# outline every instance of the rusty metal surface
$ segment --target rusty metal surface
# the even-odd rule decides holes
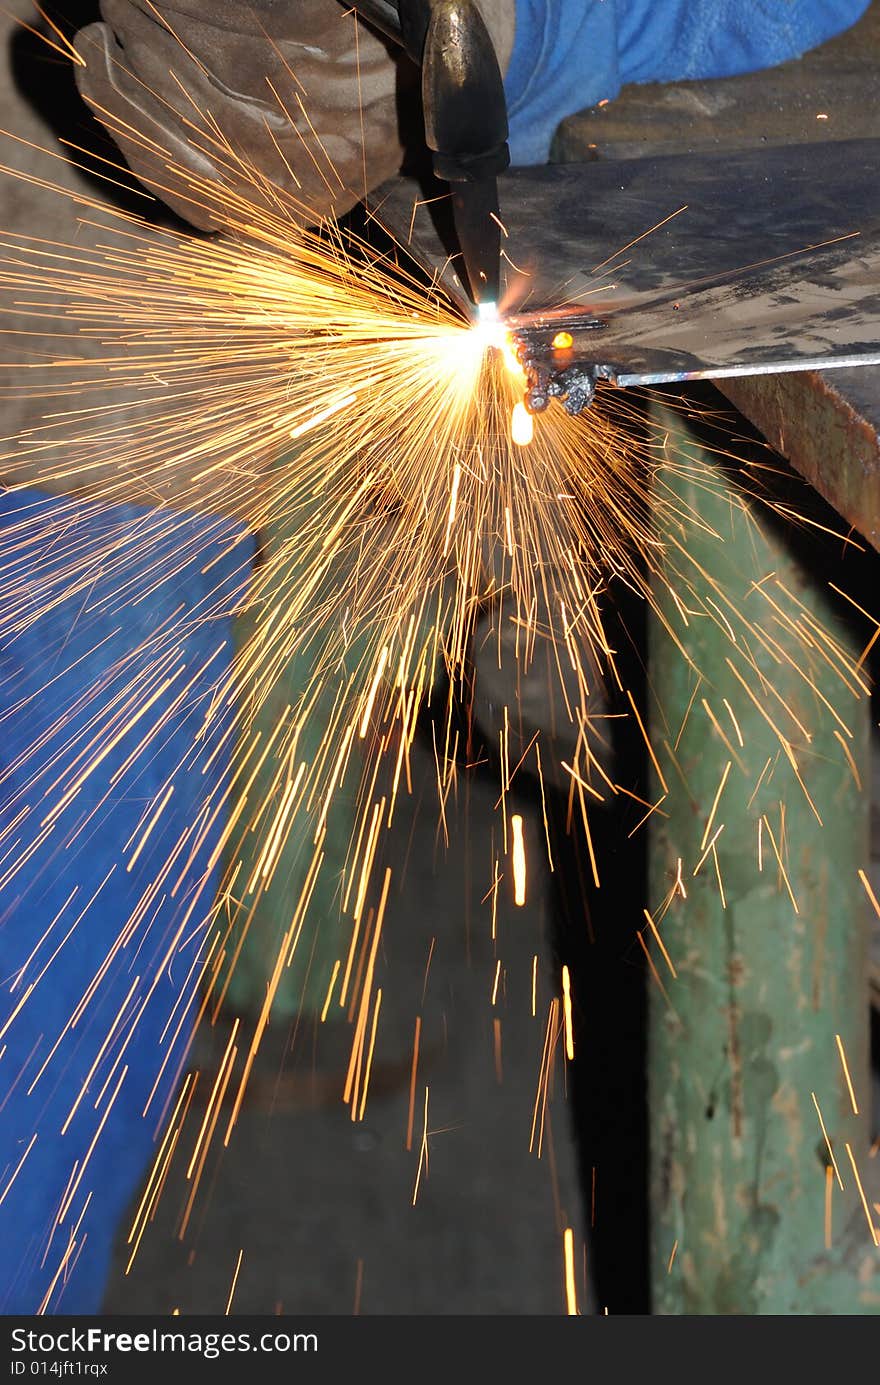
[[[836,511],[878,549],[880,545],[880,369],[724,379],[717,383],[725,395],[781,455],[785,456]]]

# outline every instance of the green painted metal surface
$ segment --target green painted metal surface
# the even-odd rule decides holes
[[[357,801],[362,764],[356,749],[327,811],[319,865],[315,874],[317,810],[300,803],[286,820],[271,875],[252,889],[242,888],[258,864],[282,804],[286,781],[278,782],[278,764],[285,751],[275,750],[258,766],[247,797],[254,805],[269,804],[257,829],[233,838],[225,856],[226,873],[235,873],[228,973],[224,980],[226,1002],[234,1014],[256,1017],[260,1011],[279,956],[304,894],[309,903],[294,931],[296,941],[279,972],[271,1012],[274,1022],[316,1017],[324,1006],[335,960],[345,957],[352,920],[342,917],[345,876],[358,814]],[[248,660],[253,671],[239,691],[240,725],[236,755],[258,735],[261,746],[272,740],[280,721],[299,725],[294,765],[312,766],[319,760],[331,726],[339,726],[340,692],[364,656],[364,640],[354,641],[325,677],[314,679],[321,649],[320,639],[304,640],[293,628],[273,647],[262,631],[284,625],[288,594],[302,580],[303,544],[298,543],[298,528],[310,518],[307,509],[281,505],[260,532],[262,574],[254,601],[236,618],[234,636],[238,655],[265,642],[267,657]],[[352,577],[348,569],[339,563],[330,580],[344,585]],[[344,1019],[344,1012],[334,1005],[327,1018]],[[282,660],[277,651],[289,645]]]
[[[866,963],[867,902],[857,871],[868,866],[868,800],[855,783],[867,784],[868,702],[845,694],[822,655],[781,619],[770,625],[779,644],[774,656],[740,627],[731,634],[702,602],[727,596],[747,614],[763,606],[754,584],[772,576],[802,604],[801,629],[815,618],[844,646],[849,641],[821,587],[789,553],[782,527],[752,506],[748,517],[737,507],[736,481],[715,467],[710,491],[694,471],[664,480],[716,535],[689,524],[687,547],[717,585],[695,581],[684,618],[658,580],[656,596],[694,665],[674,645],[655,618],[650,637],[651,733],[659,764],[670,790],[652,822],[650,889],[655,919],[679,874],[688,898],[675,897],[658,926],[677,976],[673,978],[656,946],[653,954],[667,998],[652,984],[649,1035],[653,1312],[671,1314],[860,1314],[880,1311],[880,1264],[846,1145],[856,1160],[875,1225],[880,1158],[870,1159],[865,1108],[869,1100]],[[712,461],[683,417],[654,402],[654,421],[666,431],[668,455],[687,464]],[[832,1175],[830,1248],[826,1248],[826,1165],[830,1162],[812,1093],[824,1116],[844,1190]],[[785,731],[821,826],[761,708]],[[861,1113],[854,1115],[835,1036],[840,1035]],[[730,764],[709,836],[724,824],[713,851],[704,856],[712,804]],[[748,679],[753,702],[725,660],[743,670],[745,652],[758,666]],[[809,671],[817,691],[812,691],[785,656]],[[820,696],[831,700],[847,730],[827,710]],[[781,697],[809,734],[797,731]],[[704,698],[717,721],[719,732],[703,708]]]

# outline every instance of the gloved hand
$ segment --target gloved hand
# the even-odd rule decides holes
[[[104,21],[79,32],[75,47],[87,66],[76,69],[80,92],[119,145],[134,173],[191,224],[213,231],[236,219],[231,207],[237,192],[249,203],[277,204],[277,189],[282,189],[288,211],[309,225],[331,212],[342,215],[367,192],[398,171],[402,156],[397,97],[399,84],[418,81],[418,75],[397,49],[354,17],[338,0],[242,0],[242,4],[186,0],[100,0]],[[478,0],[504,70],[513,46],[515,0]]]

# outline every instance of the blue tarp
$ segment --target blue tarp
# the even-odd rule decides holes
[[[516,40],[505,83],[509,111],[511,159],[517,165],[545,163],[556,126],[568,115],[616,96],[624,83],[721,77],[769,67],[801,54],[852,25],[867,10],[868,0],[516,0]]]
[[[39,1306],[72,1241],[73,1272],[59,1275],[48,1310],[86,1314],[99,1310],[114,1234],[147,1164],[189,1038],[197,958],[217,881],[205,868],[223,822],[218,818],[187,862],[189,845],[125,937],[124,928],[185,832],[191,842],[228,778],[228,747],[201,773],[228,724],[228,709],[215,709],[204,727],[212,693],[230,666],[232,610],[251,566],[253,541],[228,519],[186,517],[128,506],[102,507],[28,492],[0,499],[0,1030],[33,983],[37,983],[0,1041],[0,1312],[33,1312]],[[170,785],[170,797],[131,870],[126,866]],[[109,1041],[65,1134],[62,1127],[109,1033]],[[66,789],[85,776],[75,796],[53,817]],[[89,997],[95,976],[116,944],[117,952]],[[145,1118],[142,1114],[163,1062],[163,1075]],[[107,1119],[83,1172],[92,1136]],[[89,996],[75,1025],[68,1024],[84,996]],[[70,1205],[55,1226],[66,1190]],[[191,908],[182,936],[173,940]]]

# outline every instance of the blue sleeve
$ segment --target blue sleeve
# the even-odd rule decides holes
[[[511,156],[515,165],[545,162],[555,129],[566,116],[616,95],[624,83],[723,77],[769,67],[799,55],[854,24],[867,8],[868,0],[516,0],[516,39],[505,83],[509,111]]]
[[[560,121],[576,111],[616,95],[620,87],[617,58],[617,0],[516,0],[516,28],[513,50],[505,81],[509,120],[511,160],[516,165],[540,164],[547,160],[552,137]]]

